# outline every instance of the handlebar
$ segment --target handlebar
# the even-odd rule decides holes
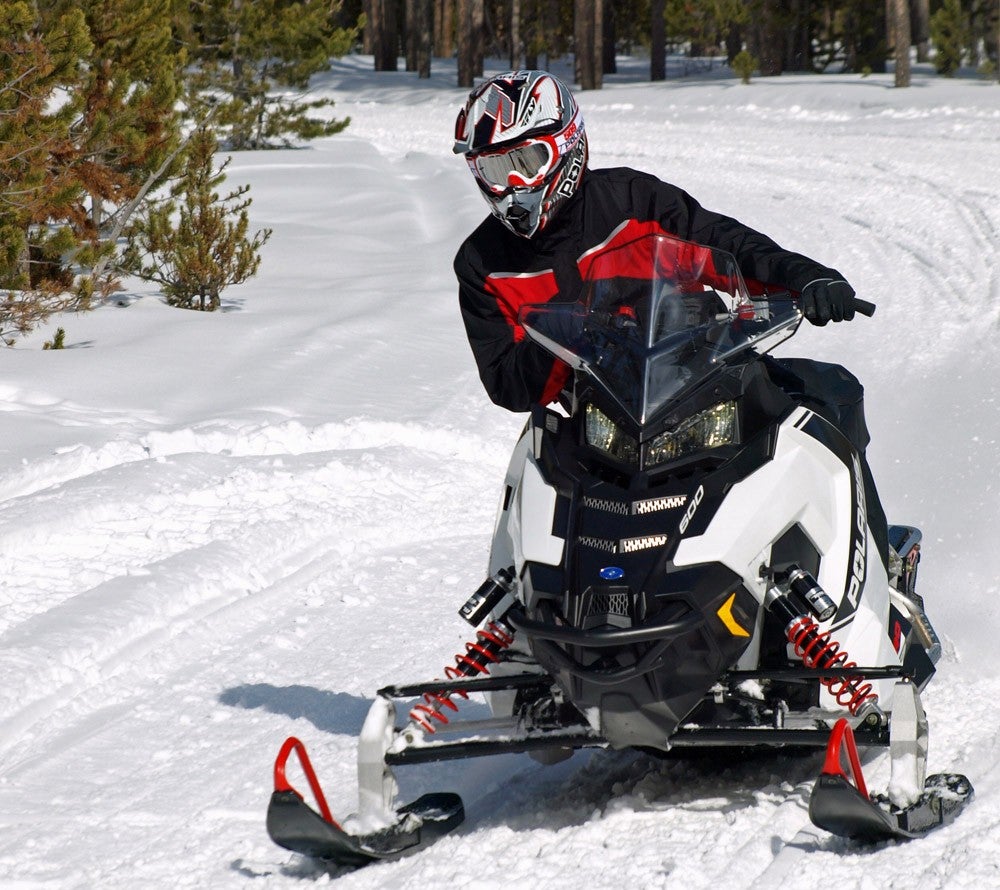
[[[853,298],[853,307],[856,312],[870,318],[874,315],[876,308],[876,304],[859,298]]]
[[[873,316],[876,310],[876,304],[856,297],[852,298],[852,305],[855,312],[870,318]],[[798,306],[800,304],[798,296],[792,296]],[[777,296],[773,294],[771,296]]]

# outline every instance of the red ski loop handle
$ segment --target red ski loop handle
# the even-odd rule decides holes
[[[840,718],[834,726],[828,743],[825,762],[821,774],[852,778],[857,791],[866,799],[870,799],[864,778],[857,747],[852,728],[846,718]],[[842,765],[842,754],[845,748],[847,753],[852,776],[848,777]]]
[[[286,775],[286,767],[287,761],[292,751],[296,752],[302,769],[308,781],[313,795],[319,807],[322,818],[327,822],[341,830],[341,826],[333,818],[318,780],[316,776],[303,743],[295,737],[288,737],[280,749],[275,761],[274,770],[274,791],[285,792],[290,791],[302,798],[302,794],[288,782]]]

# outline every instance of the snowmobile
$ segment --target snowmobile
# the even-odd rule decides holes
[[[925,777],[928,724],[920,700],[942,651],[915,585],[922,533],[913,527],[885,525],[865,460],[859,386],[842,385],[825,401],[788,380],[804,380],[802,360],[774,358],[768,353],[795,333],[803,317],[794,295],[749,288],[731,254],[657,233],[631,238],[623,231],[580,260],[583,285],[578,301],[522,306],[518,320],[528,338],[569,366],[561,403],[535,409],[515,447],[502,489],[486,579],[459,611],[478,632],[438,680],[380,689],[359,735],[359,812],[344,826],[332,817],[302,742],[290,737],[278,754],[266,827],[275,843],[308,856],[354,866],[418,851],[458,825],[465,815],[458,795],[435,792],[397,809],[395,767],[519,751],[551,763],[589,746],[673,753],[699,748],[827,748],[826,760],[809,802],[813,823],[835,834],[868,842],[918,837],[953,820],[974,795],[969,779],[953,773]],[[893,772],[886,795],[868,794],[857,747],[888,746]],[[286,771],[294,751],[320,810],[316,812],[291,784]],[[458,705],[473,692],[487,695],[492,717],[461,720]],[[408,714],[397,726],[396,701],[409,700]],[[854,380],[835,366],[825,366],[840,382]],[[856,309],[870,316],[875,306],[858,299]]]

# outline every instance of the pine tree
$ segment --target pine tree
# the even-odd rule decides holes
[[[168,5],[136,0],[48,0],[37,4],[44,18],[54,18],[76,9],[84,14],[90,45],[83,76],[72,92],[81,110],[71,125],[72,152],[66,159],[83,192],[72,208],[68,220],[84,247],[75,255],[76,265],[100,278],[115,249],[115,239],[126,220],[120,218],[135,209],[134,199],[165,173],[164,162],[177,153],[181,123],[174,108],[178,93],[177,84],[184,58],[173,45]]]
[[[149,207],[133,223],[128,231],[129,245],[122,264],[144,279],[160,283],[170,305],[211,312],[219,307],[221,291],[227,286],[240,283],[257,273],[260,261],[259,251],[269,238],[272,230],[264,229],[248,237],[249,222],[247,210],[252,200],[246,196],[250,186],[241,186],[222,198],[217,190],[224,181],[229,158],[218,169],[214,168],[217,139],[208,127],[201,127],[194,132],[187,147],[185,172],[171,190],[170,197]]]
[[[251,149],[290,145],[294,139],[310,139],[340,132],[350,121],[317,116],[317,112],[334,106],[330,99],[307,101],[304,96],[312,75],[328,69],[331,58],[345,54],[356,37],[357,29],[337,28],[332,23],[340,4],[326,0],[204,0],[178,12],[177,31],[190,42],[189,52],[198,69],[192,80],[192,116],[200,121],[212,110],[213,124],[228,149]]]
[[[101,240],[115,219],[178,146],[180,138],[180,120],[174,109],[178,96],[178,81],[185,56],[173,46],[168,4],[134,0],[72,0],[71,4],[84,9],[93,50],[88,59],[87,77],[80,90],[84,111],[72,129],[76,147],[75,172],[87,191],[88,203],[77,208],[77,221],[91,242],[94,252],[106,252],[113,246]],[[78,258],[94,262],[95,256]]]
[[[968,28],[965,14],[958,0],[944,0],[943,6],[932,15],[930,23],[931,37],[936,51],[933,59],[936,70],[940,73],[950,77],[961,68],[968,42]]]
[[[72,231],[62,224],[82,190],[67,159],[73,158],[69,127],[81,110],[74,91],[83,74],[83,61],[90,50],[83,15],[77,10],[67,10],[64,14],[44,22],[27,3],[0,1],[0,332],[5,340],[10,333],[27,331],[51,313],[72,303],[72,298],[61,296],[73,281],[62,260],[79,246]]]
[[[666,30],[672,42],[689,43],[691,55],[712,55],[726,43],[732,29],[746,23],[750,18],[750,6],[762,21],[764,8],[748,3],[744,0],[708,0],[695,4],[685,0],[660,0],[651,4],[651,11],[658,5],[664,12]],[[782,46],[775,51],[781,53]]]

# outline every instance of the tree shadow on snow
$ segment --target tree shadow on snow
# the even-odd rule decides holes
[[[250,710],[258,709],[295,719],[302,718],[308,720],[321,732],[351,735],[358,735],[373,700],[346,693],[321,690],[313,687],[298,685],[280,687],[269,684],[247,684],[224,690],[219,696],[220,703],[228,706]]]

